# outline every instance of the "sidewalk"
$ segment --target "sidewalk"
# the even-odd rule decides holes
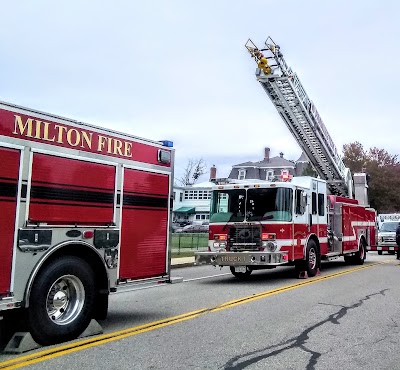
[[[186,257],[172,258],[171,261],[171,268],[176,268],[193,266],[195,261],[195,257],[194,256],[192,257]]]

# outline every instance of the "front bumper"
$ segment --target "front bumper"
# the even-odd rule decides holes
[[[378,246],[381,247],[397,247],[397,246],[396,242],[388,241],[390,242],[381,241],[383,242],[378,242]]]
[[[374,246],[369,246],[368,245],[367,250],[374,251],[397,251],[398,247],[396,243],[386,242],[379,242],[378,245]]]
[[[288,251],[276,252],[263,252],[257,251],[253,252],[247,251],[245,252],[195,252],[195,264],[197,265],[206,264],[216,266],[274,266],[283,265],[288,263]]]

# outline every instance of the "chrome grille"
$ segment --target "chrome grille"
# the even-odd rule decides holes
[[[228,246],[229,250],[233,251],[252,250],[258,250],[261,246],[261,228],[258,226],[247,225],[243,226],[238,226],[230,227],[228,235]]]
[[[385,236],[381,238],[383,239],[382,240],[386,242],[395,242],[395,237],[389,236]]]

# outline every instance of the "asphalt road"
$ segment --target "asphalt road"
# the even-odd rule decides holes
[[[379,256],[372,252],[363,266],[346,266],[342,259],[328,263],[323,263],[321,276],[298,280],[292,267],[254,272],[249,280],[241,281],[233,277],[228,270],[204,266],[175,269],[172,275],[184,277],[183,283],[163,285],[115,294],[111,297],[109,316],[103,323],[104,335],[75,341],[63,345],[43,348],[20,355],[0,355],[0,368],[63,369],[286,369],[400,369],[400,283],[400,266],[394,256],[386,255]]]

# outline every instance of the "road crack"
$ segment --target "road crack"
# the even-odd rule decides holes
[[[297,336],[273,345],[254,351],[249,352],[243,355],[233,357],[220,369],[229,370],[239,370],[244,369],[251,365],[263,360],[273,357],[291,349],[295,349],[298,348],[310,354],[310,358],[305,370],[314,370],[317,363],[322,354],[307,347],[307,342],[312,331],[328,323],[339,325],[341,320],[350,310],[357,309],[373,296],[384,295],[388,289],[383,289],[381,291],[367,295],[351,306],[335,305],[330,305],[333,306],[341,307],[338,311],[330,315],[325,319],[317,323],[306,329]],[[318,303],[322,305],[329,305],[325,303]]]

